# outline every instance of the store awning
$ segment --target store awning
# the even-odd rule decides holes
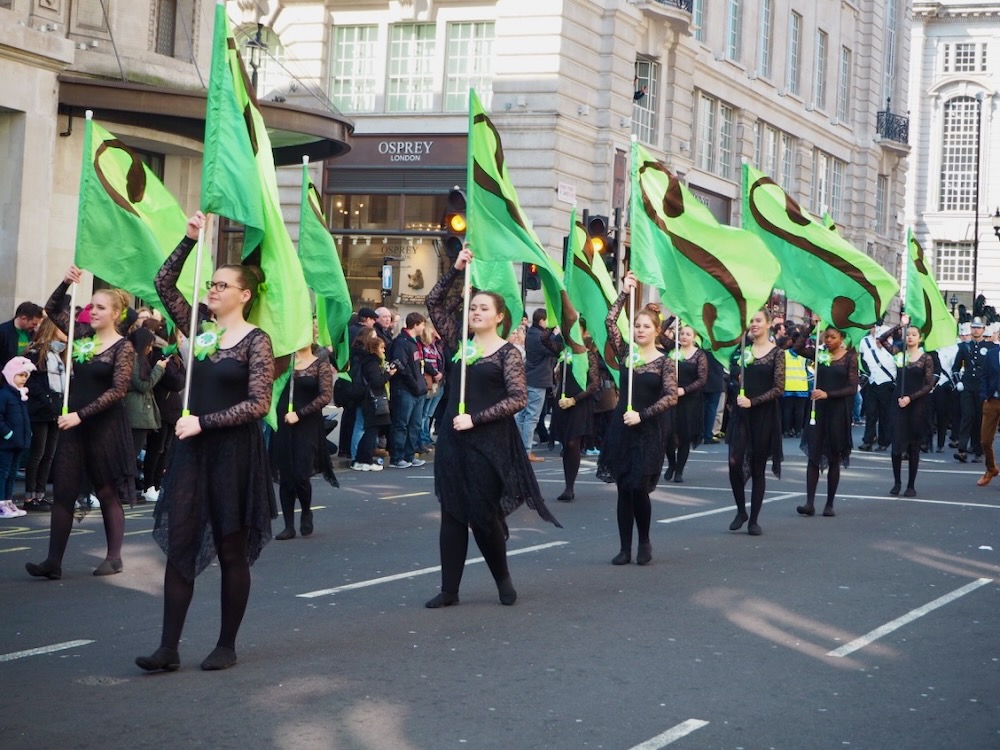
[[[63,74],[59,76],[59,110],[62,115],[83,117],[87,109],[94,110],[94,119],[156,130],[197,140],[203,141],[207,92],[173,89]],[[338,113],[261,100],[259,104],[271,140],[276,166],[299,164],[306,154],[313,162],[340,156],[350,151],[354,125],[349,119]]]

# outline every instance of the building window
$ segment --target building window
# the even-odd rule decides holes
[[[792,189],[795,151],[795,141],[794,137],[784,132],[781,137],[781,162],[782,166],[781,179],[781,186],[786,192],[791,193]]]
[[[877,175],[875,212],[876,226],[877,233],[884,235],[888,235],[888,212],[889,190],[889,179],[887,175]]]
[[[820,216],[827,212],[835,220],[840,221],[844,180],[846,172],[846,162],[835,158],[821,151],[817,150],[814,155],[813,186],[812,205],[814,214]]]
[[[828,33],[818,29],[816,41],[816,66],[814,86],[814,105],[817,109],[826,110],[827,86],[827,65]]]
[[[338,109],[345,112],[371,112],[375,110],[375,101],[377,86],[376,70],[378,35],[378,27],[374,25],[348,26],[335,27],[334,32],[331,81],[331,100]]]
[[[177,0],[159,0],[157,6],[155,44],[154,51],[158,54],[170,56],[174,55],[177,14]],[[10,3],[6,7],[11,7]]]
[[[386,89],[386,112],[422,112],[431,111],[433,107],[434,83],[435,44],[436,32],[434,24],[399,24],[391,26],[388,59],[388,73]]]
[[[943,109],[940,188],[939,211],[972,211],[974,207],[975,183],[976,136],[978,132],[977,103],[973,97],[960,96],[947,101]]]
[[[886,5],[885,42],[883,91],[882,100],[893,97],[895,89],[896,67],[896,53],[898,30],[897,8],[898,0],[887,0]]]
[[[935,242],[935,249],[936,260],[935,271],[939,285],[945,282],[971,282],[972,272],[973,242]]]
[[[255,85],[258,98],[283,101],[288,89],[290,81],[285,64],[285,51],[279,37],[269,28],[259,28],[255,24],[241,28],[237,35],[238,48],[246,69],[251,76],[251,80]],[[263,46],[258,57],[259,64],[255,71],[251,66],[252,57],[247,46],[258,41]]]
[[[0,8],[11,9],[13,8],[13,0],[0,0]]]
[[[802,34],[802,15],[792,11],[789,26],[788,54],[787,73],[787,89],[789,93],[800,95],[800,61]]]
[[[965,72],[963,73],[987,72],[987,43],[949,43],[943,45],[943,72],[948,73]]]
[[[781,187],[791,195],[792,187],[796,140],[793,136],[761,121],[757,121],[755,128],[755,142],[754,161],[758,168],[773,179],[780,182]]]
[[[730,179],[732,178],[734,146],[734,109],[703,93],[699,94],[697,131],[698,135],[697,158],[697,168]]]
[[[704,42],[706,38],[704,26],[704,20],[705,0],[693,0],[692,7],[692,23],[695,28],[694,36],[697,41]]]
[[[768,79],[772,76],[772,60],[773,12],[773,0],[761,0],[760,23],[760,34],[758,50],[758,74],[762,77]]]
[[[851,99],[850,92],[851,78],[852,56],[851,50],[846,47],[841,47],[838,81],[837,110],[837,117],[841,124],[849,125],[850,119],[850,107]]]
[[[447,64],[444,107],[446,111],[463,111],[468,109],[468,92],[471,87],[475,89],[486,111],[490,110],[492,95],[493,47],[495,36],[493,21],[470,23],[452,23],[448,25]]]
[[[632,127],[633,133],[641,142],[656,146],[657,124],[658,86],[659,64],[648,60],[638,60],[635,65],[636,91],[641,91],[645,86],[645,95],[633,100],[633,108]]]
[[[727,30],[726,47],[726,52],[728,59],[735,61],[740,61],[741,18],[740,7],[740,0],[729,0],[727,7],[727,16],[726,25]]]

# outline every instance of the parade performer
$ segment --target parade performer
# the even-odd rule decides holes
[[[625,277],[620,294],[609,310],[605,323],[609,341],[621,365],[622,383],[618,405],[610,418],[597,465],[597,478],[617,485],[617,517],[621,551],[611,561],[615,566],[631,563],[633,525],[639,534],[636,563],[645,566],[653,559],[649,535],[651,520],[650,493],[654,490],[663,467],[666,448],[665,412],[677,403],[676,371],[672,361],[655,347],[660,323],[652,311],[645,309],[637,314],[630,310],[630,328],[634,344],[624,342],[617,321],[627,298],[633,301],[637,282],[635,275],[630,270]],[[624,371],[626,367],[631,370],[626,378]]]
[[[70,265],[63,281],[55,290],[46,305],[46,313],[64,333],[72,333],[72,369],[68,400],[57,422],[60,431],[59,448],[53,468],[54,502],[52,510],[48,556],[41,564],[27,563],[25,568],[31,576],[55,579],[61,578],[61,566],[73,522],[75,504],[88,482],[99,500],[107,539],[107,558],[95,569],[94,576],[111,575],[123,571],[121,554],[124,531],[124,512],[121,501],[134,493],[135,461],[131,431],[124,404],[134,365],[134,348],[115,328],[128,304],[127,294],[119,289],[104,289],[94,292],[89,310],[89,324],[74,322],[70,331],[71,298],[66,293],[70,285],[80,282],[81,270]]]
[[[314,355],[310,344],[294,353],[292,360],[293,371],[279,397],[276,412],[279,423],[277,431],[272,435],[269,447],[272,469],[279,486],[279,497],[285,528],[275,536],[276,541],[295,538],[294,513],[296,498],[301,506],[300,531],[303,537],[313,533],[312,493],[311,476],[320,472],[331,486],[339,487],[327,446],[322,410],[332,400],[334,372],[330,364]]]
[[[440,279],[426,300],[430,317],[448,348],[461,354],[460,367],[452,367],[447,409],[440,425],[435,455],[435,490],[442,509],[439,541],[442,567],[442,591],[426,603],[428,609],[456,605],[467,552],[469,526],[497,585],[501,604],[513,605],[517,597],[507,566],[506,543],[509,534],[504,518],[525,503],[547,521],[560,525],[546,507],[513,416],[527,404],[527,389],[523,359],[517,349],[504,339],[512,323],[501,295],[481,290],[469,299],[468,266],[474,256],[467,246],[459,254],[452,269]],[[467,341],[466,330],[474,335]]]
[[[221,570],[221,627],[217,646],[200,665],[205,670],[225,669],[236,663],[235,639],[246,609],[251,585],[250,567],[271,537],[271,519],[277,516],[274,494],[259,420],[267,414],[270,405],[274,363],[269,335],[245,321],[247,311],[257,297],[261,280],[258,270],[237,264],[218,267],[207,287],[207,308],[215,319],[210,322],[201,309],[202,334],[191,340],[194,351],[188,412],[177,421],[175,442],[168,463],[156,509],[153,536],[167,556],[164,584],[164,614],[160,647],[152,655],[136,658],[136,664],[146,671],[178,669],[180,661],[177,649],[194,588],[194,580],[218,554]],[[160,269],[154,283],[162,302],[178,325],[188,330],[194,313],[176,286],[183,266],[206,222],[201,211],[188,219],[187,234]]]
[[[831,325],[826,327],[822,337],[826,348],[818,351],[812,342],[797,342],[796,351],[802,356],[816,362],[815,386],[811,393],[811,413],[804,430],[801,446],[808,459],[806,479],[807,500],[805,506],[797,506],[796,510],[800,515],[811,516],[815,514],[814,504],[820,473],[827,470],[827,499],[822,514],[830,518],[835,515],[834,502],[839,483],[841,466],[847,467],[853,444],[851,431],[853,400],[858,388],[859,374],[857,352],[847,345],[843,332]]]
[[[704,427],[704,416],[702,391],[708,379],[708,358],[704,351],[695,345],[695,331],[691,326],[683,325],[679,328],[679,345],[671,354],[675,359],[677,368],[678,398],[673,421],[673,433],[667,447],[666,457],[668,466],[664,476],[664,480],[682,483],[684,470],[692,447],[700,444]]]
[[[919,462],[921,441],[925,439],[927,420],[927,398],[935,384],[934,364],[932,357],[921,349],[920,329],[909,325],[909,316],[902,315],[901,323],[879,337],[883,346],[891,350],[896,357],[899,374],[896,380],[895,406],[893,420],[893,438],[891,455],[894,483],[888,494],[899,495],[901,487],[902,452],[906,450],[908,458],[908,483],[903,493],[907,498],[916,496],[915,483]],[[905,330],[905,349],[897,347],[890,343],[901,330]]]
[[[729,477],[738,513],[728,528],[735,532],[748,522],[748,533],[755,536],[763,533],[758,521],[765,491],[767,460],[771,460],[773,474],[779,478],[783,456],[782,443],[780,400],[784,392],[785,361],[784,352],[769,340],[771,316],[763,308],[754,314],[750,323],[750,345],[741,347],[739,351],[739,363],[733,367],[733,376],[739,375],[739,392],[731,411],[727,436],[729,447]],[[752,480],[750,514],[746,512],[745,486],[748,480]]]
[[[594,433],[594,396],[599,393],[601,386],[598,355],[581,321],[581,334],[587,347],[588,368],[585,385],[578,383],[571,366],[565,360],[559,370],[560,379],[557,404],[552,421],[552,435],[562,444],[562,460],[565,486],[563,491],[556,499],[561,502],[571,502],[575,497],[575,483],[579,470],[583,440]]]

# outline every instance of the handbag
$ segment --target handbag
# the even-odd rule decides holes
[[[377,394],[369,389],[369,395],[371,402],[372,414],[376,417],[388,416],[390,412],[388,397],[383,394]]]

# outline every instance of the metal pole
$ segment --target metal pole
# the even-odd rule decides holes
[[[975,306],[977,295],[978,266],[979,230],[979,199],[980,165],[981,127],[983,95],[981,91],[976,96],[976,134],[975,157],[975,172],[973,198],[974,202],[974,226],[972,272],[972,297],[973,315],[975,315]]]

